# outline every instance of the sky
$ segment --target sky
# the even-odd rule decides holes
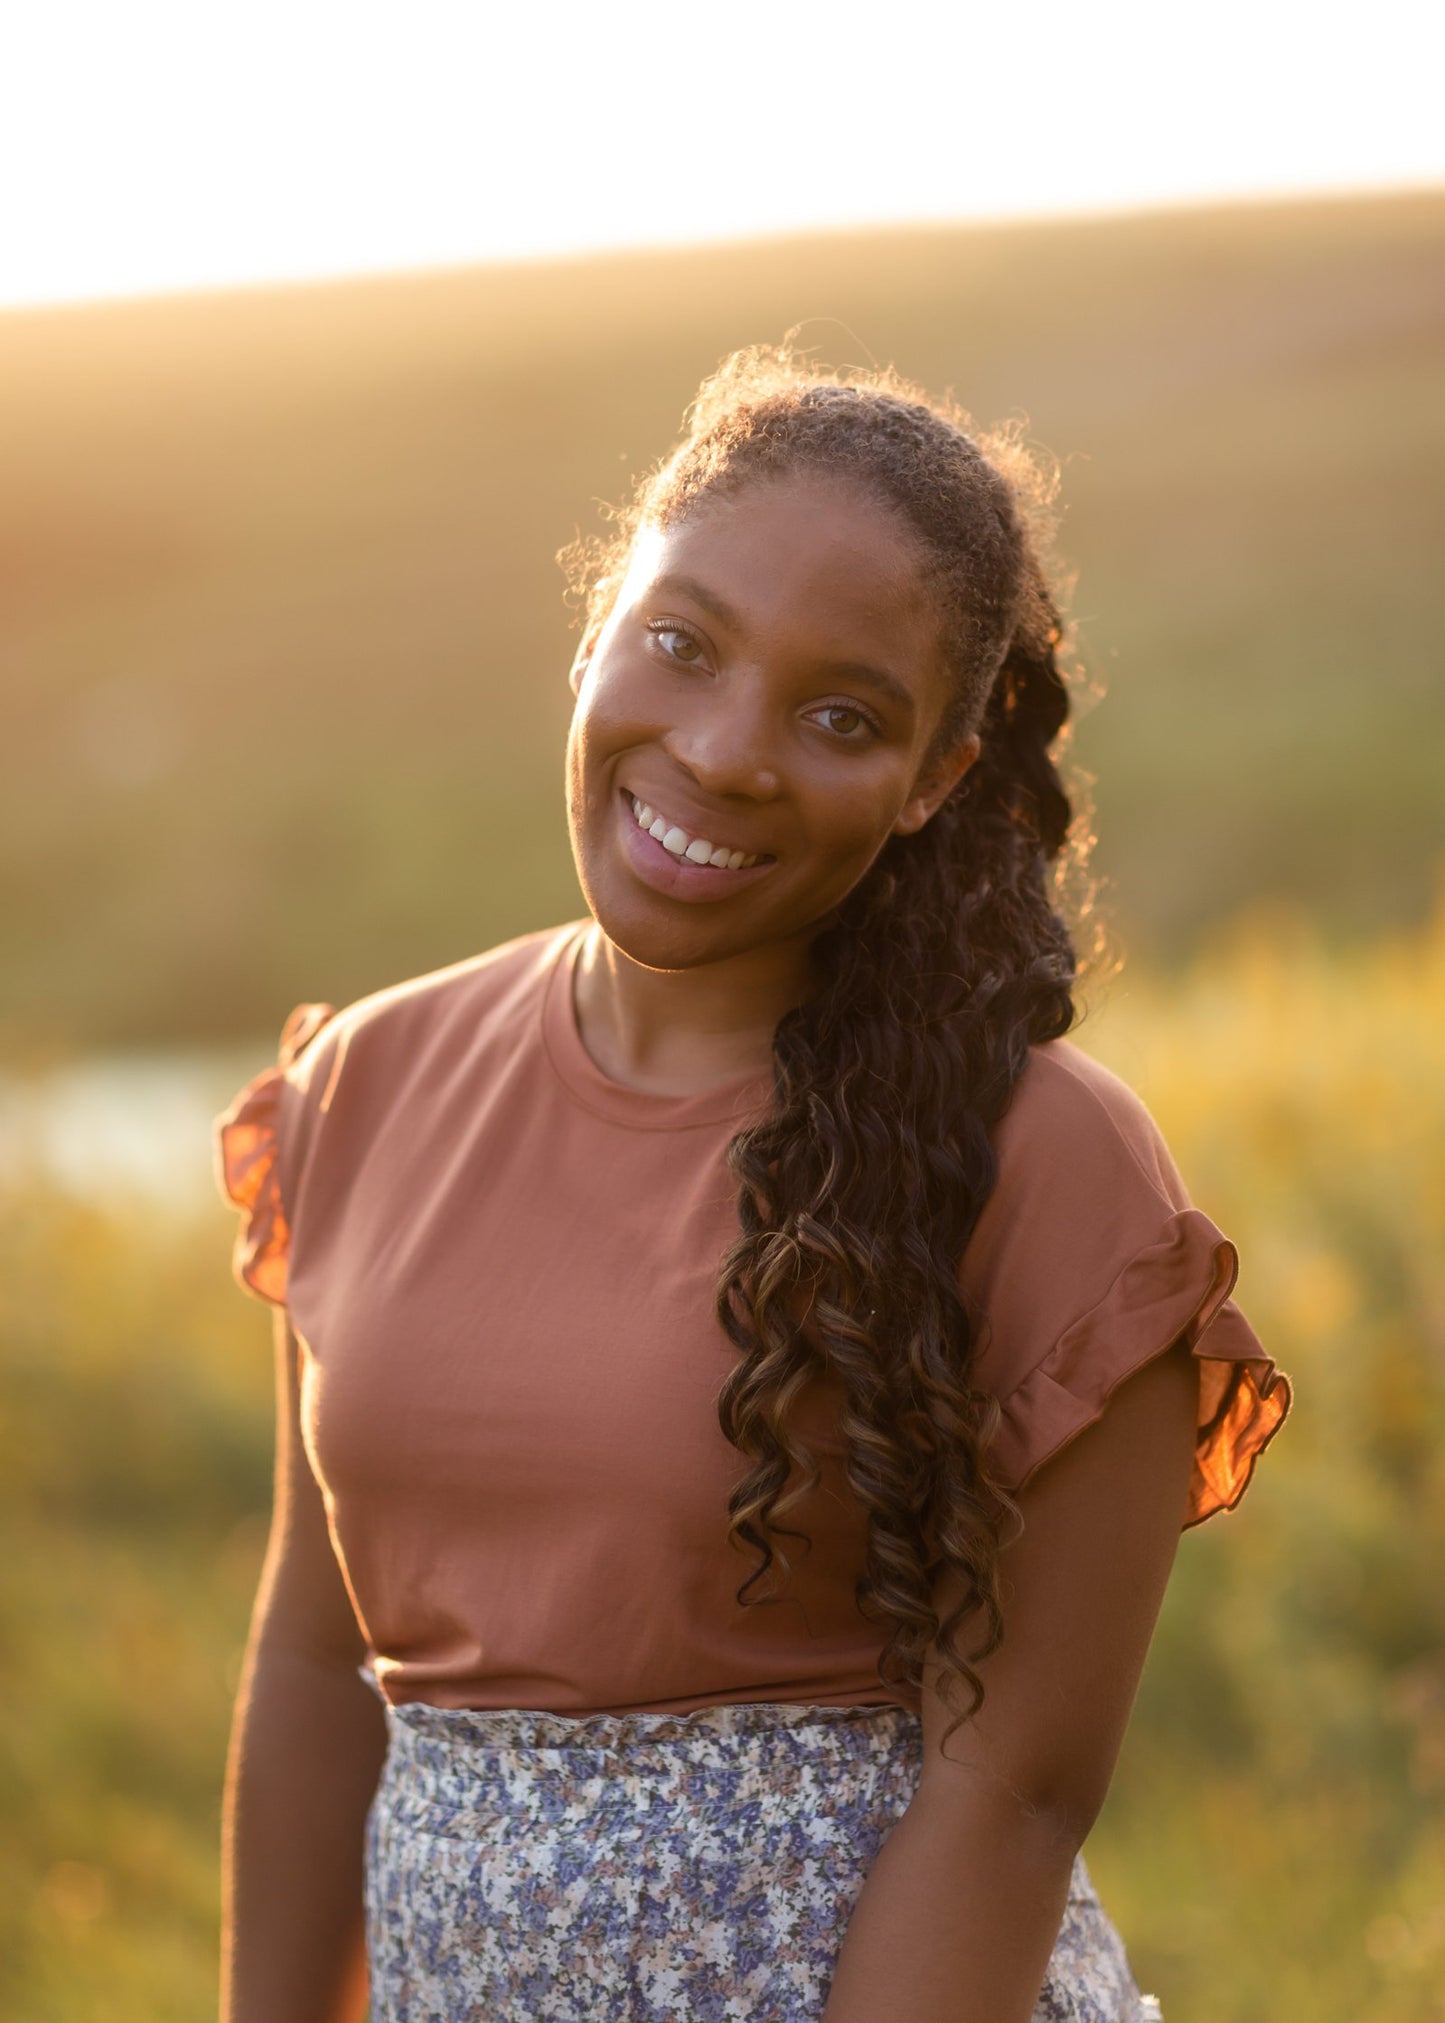
[[[384,7],[364,1],[43,0],[7,9],[0,30],[0,307],[462,264],[893,221],[996,218],[1445,181],[1445,125],[1439,105],[1445,10],[1421,0],[1376,0],[1347,8],[1329,1],[1041,0],[974,10],[965,0],[812,8],[755,0],[621,0],[500,10],[488,0],[412,0]]]

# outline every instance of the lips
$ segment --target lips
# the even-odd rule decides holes
[[[736,870],[775,860],[772,853],[747,849],[746,845],[720,839],[715,832],[717,825],[712,817],[706,818],[706,830],[684,811],[677,811],[623,788],[623,799],[638,826],[673,856],[701,867]]]
[[[689,904],[702,904],[724,901],[774,872],[778,864],[775,856],[729,849],[721,864],[712,859],[722,855],[724,846],[673,824],[672,849],[651,833],[660,813],[628,791],[619,788],[614,801],[621,848],[634,877],[664,898]],[[639,810],[653,812],[653,824],[643,828],[638,819]],[[709,858],[701,860],[701,847],[708,844]],[[689,842],[698,846],[693,856],[686,853]],[[752,854],[752,862],[733,861]]]

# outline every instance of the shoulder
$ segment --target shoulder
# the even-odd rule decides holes
[[[1100,1415],[1119,1384],[1176,1343],[1186,1343],[1199,1363],[1196,1454],[1186,1524],[1238,1502],[1260,1453],[1289,1410],[1290,1389],[1231,1297],[1240,1263],[1235,1245],[1191,1198],[1159,1126],[1141,1097],[1113,1072],[1065,1039],[1033,1047],[1010,1106],[992,1134],[997,1177],[962,1259],[961,1288],[974,1328],[971,1380],[999,1401],[1000,1419],[991,1454],[1001,1482],[1013,1490]]]
[[[250,1289],[279,1304],[286,1298],[292,1219],[302,1200],[324,1200],[367,1153],[384,1139],[393,1154],[409,1114],[448,1114],[456,1076],[472,1063],[505,1070],[538,1039],[540,1000],[553,967],[585,921],[523,934],[478,955],[368,994],[337,1010],[325,1003],[299,1003],[284,1022],[276,1064],[251,1080],[215,1122],[217,1177],[224,1196],[245,1214],[236,1247],[236,1274]]]
[[[1101,1181],[1155,1193],[1172,1208],[1188,1206],[1188,1196],[1159,1126],[1142,1098],[1120,1077],[1068,1039],[1033,1046],[1010,1105],[992,1136],[998,1167],[997,1188],[1007,1193],[1017,1187],[1069,1184],[1080,1192]]]
[[[1156,1259],[1168,1276],[1219,1235],[1194,1208],[1162,1134],[1145,1103],[1121,1078],[1066,1040],[1034,1046],[1009,1108],[992,1133],[996,1179],[962,1258],[962,1289],[979,1317],[994,1360],[1025,1368],[1072,1320],[1104,1299],[1118,1279],[1140,1259]]]
[[[370,1056],[412,1057],[463,1032],[473,1042],[491,1027],[504,1028],[541,993],[554,963],[583,923],[575,921],[518,936],[479,954],[369,993],[318,1021],[288,1070],[289,1078],[303,1088],[315,1081],[319,1066],[358,1051]]]
[[[419,1119],[450,1115],[458,1080],[473,1071],[502,1077],[514,1071],[540,1040],[540,1009],[548,978],[582,924],[576,921],[516,937],[474,956],[369,993],[334,1012],[319,1006],[304,1043],[281,1072],[278,1107],[282,1189],[299,1192],[315,1167],[343,1172],[370,1146],[386,1138],[393,1149]]]

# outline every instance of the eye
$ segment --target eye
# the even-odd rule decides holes
[[[665,656],[690,666],[705,657],[701,641],[689,630],[671,621],[650,621],[647,629],[654,639],[664,643],[660,649]]]
[[[828,720],[827,728],[843,741],[857,743],[866,742],[864,734],[871,736],[879,734],[879,727],[876,721],[855,705],[831,704],[813,713],[815,717]],[[840,724],[837,719],[847,720]]]

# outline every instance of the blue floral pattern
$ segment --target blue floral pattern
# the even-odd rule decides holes
[[[389,1751],[367,1821],[365,1887],[372,2023],[818,2023],[851,1911],[874,1856],[915,1790],[922,1760],[921,1723],[903,1706],[839,1707],[753,1703],[705,1707],[690,1713],[565,1716],[521,1710],[469,1711],[413,1703],[387,1708]],[[1144,2023],[1161,2012],[1135,1985],[1122,1944],[1080,1859],[1033,2023]]]

